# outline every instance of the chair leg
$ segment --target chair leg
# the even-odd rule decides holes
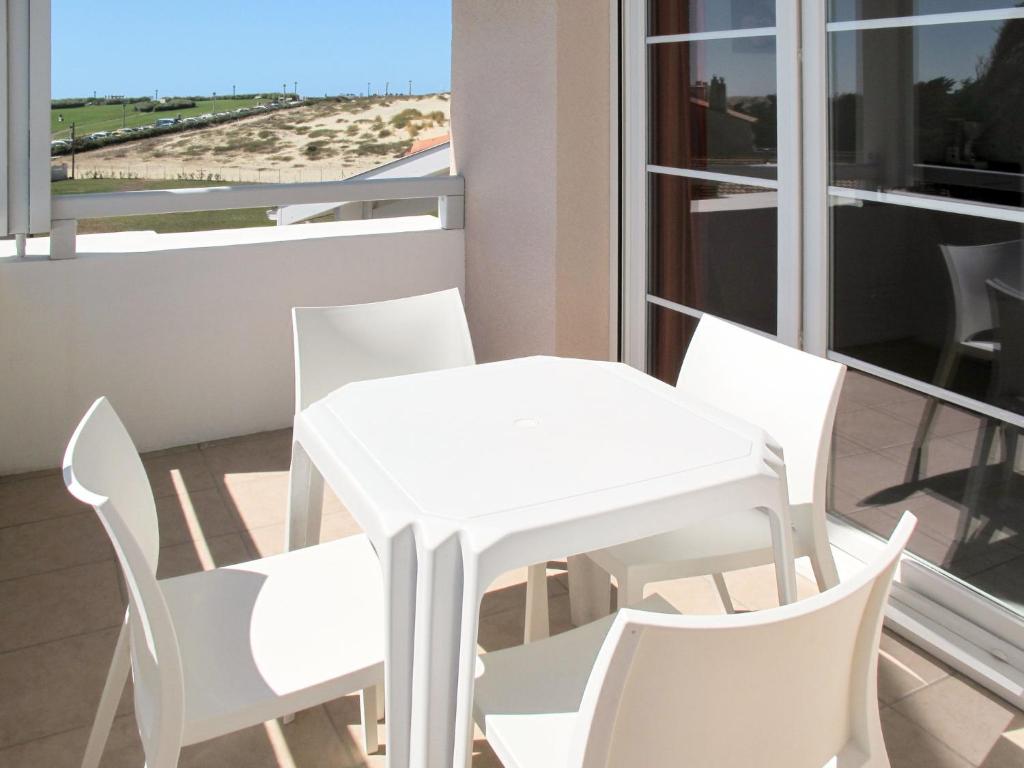
[[[97,768],[104,750],[121,695],[124,689],[131,666],[128,617],[126,613],[115,647],[111,663],[82,761],[82,768]]]
[[[611,580],[609,574],[585,555],[575,555],[568,558],[568,568],[571,620],[574,626],[580,626],[607,616],[610,609]]]
[[[531,565],[528,570],[526,590],[526,609],[524,639],[524,643],[529,643],[541,639],[547,638],[550,634],[546,563]]]
[[[725,579],[723,574],[715,572],[712,576],[722,603],[726,612],[730,614],[735,613],[735,609],[731,599]]]
[[[377,721],[378,709],[378,685],[361,690],[360,695],[360,710],[365,754],[375,754],[380,748],[378,736],[378,725]]]
[[[805,546],[810,552],[809,558],[819,591],[823,592],[839,584],[838,572],[832,552],[831,545],[825,531],[819,531]]]
[[[289,476],[289,508],[286,520],[285,543],[286,551],[292,551],[307,546],[319,543],[323,504],[324,486],[323,478],[301,446],[297,443],[293,443],[291,465]]]
[[[381,684],[376,687],[376,718],[379,723],[385,719],[385,709],[384,686],[385,685]]]
[[[642,580],[635,578],[631,578],[627,575],[618,580],[617,605],[618,609],[634,606],[642,602],[645,584]]]

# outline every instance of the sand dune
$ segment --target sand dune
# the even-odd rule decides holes
[[[77,154],[76,173],[80,179],[91,176],[151,178],[217,178],[232,182],[285,182],[345,179],[402,155],[414,139],[426,139],[449,132],[450,102],[446,93],[441,95],[363,99],[350,102],[322,102],[245,118],[231,123],[120,144]],[[392,123],[404,110],[416,110],[404,127]],[[60,157],[54,162],[67,163],[68,157]]]

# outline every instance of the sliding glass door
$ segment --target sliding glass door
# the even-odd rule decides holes
[[[833,475],[835,512],[865,529],[885,536],[903,508],[919,515],[920,527],[911,548],[927,572],[961,586],[998,611],[1024,616],[1024,477],[1018,444],[1024,421],[1024,11],[1017,2],[945,0],[832,1],[825,21],[828,56],[828,228],[830,243],[829,355],[870,376],[855,376],[836,427],[839,438]]]
[[[623,237],[624,358],[671,382],[702,312],[713,313],[850,366],[837,420],[830,480],[830,505],[839,539],[852,551],[889,534],[903,510],[910,509],[921,519],[901,582],[919,624],[935,605],[939,623],[983,649],[994,665],[1009,663],[1024,685],[1024,456],[1024,231],[1024,7],[1011,0],[623,0]]]

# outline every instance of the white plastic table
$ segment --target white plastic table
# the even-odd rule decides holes
[[[319,472],[366,531],[380,558],[387,598],[386,663],[387,750],[390,765],[437,768],[468,765],[472,734],[471,707],[480,601],[489,583],[507,570],[670,531],[726,510],[761,507],[771,521],[781,593],[791,602],[796,591],[785,474],[780,449],[763,431],[680,393],[672,387],[621,364],[539,357],[349,384],[303,411],[295,419],[290,526],[320,526],[308,490],[317,487]]]

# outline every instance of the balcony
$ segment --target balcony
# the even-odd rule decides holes
[[[628,178],[619,196],[618,164],[645,144],[619,131],[607,41],[613,24],[599,15],[563,24],[556,4],[455,2],[453,84],[458,106],[451,153],[459,176],[403,179],[390,175],[351,182],[69,197],[46,203],[52,237],[0,242],[0,357],[6,364],[0,415],[0,557],[0,767],[79,765],[127,599],[108,538],[92,512],[69,497],[56,467],[73,425],[97,395],[108,394],[139,446],[157,499],[162,541],[158,576],[168,577],[274,554],[283,548],[293,403],[291,307],[370,302],[457,287],[463,292],[478,358],[486,361],[538,354],[607,359],[629,344],[643,350],[658,334],[626,339],[628,302],[638,305],[640,317],[667,310],[648,298],[646,276],[628,284],[648,251],[617,231],[633,205]],[[924,394],[849,371],[834,442],[832,508],[858,527],[886,536],[908,506],[922,519],[909,551],[964,578],[992,571],[987,591],[1000,598],[1020,592],[1024,549],[1016,539],[1018,509],[1006,513],[1013,532],[992,547],[965,547],[959,522],[982,522],[990,507],[964,505],[955,492],[968,478],[983,419],[973,412],[944,405],[931,440],[934,479],[908,484],[905,473]],[[1024,763],[1024,713],[947,664],[887,628],[881,646],[878,699],[893,768],[1020,768]],[[274,722],[185,749],[182,766],[385,766],[385,752],[364,754],[356,696],[298,713],[293,723]],[[75,222],[82,218],[258,207],[290,206],[271,229],[77,235]],[[492,584],[481,607],[480,646],[489,651],[522,643],[526,574],[516,570]],[[292,225],[344,203],[348,214],[367,201],[439,199],[438,214]],[[138,767],[143,761],[130,692],[124,693],[102,765]],[[726,576],[737,609],[755,612],[777,604],[774,572],[762,567]],[[710,577],[655,585],[655,590],[685,614],[721,613],[722,607]],[[566,564],[552,561],[547,569],[553,633],[570,628]],[[323,525],[324,541],[358,533],[354,520],[328,490]],[[473,766],[500,765],[478,732]],[[750,193],[749,211],[777,207],[778,194]],[[717,215],[732,205],[697,199],[692,212]],[[764,245],[761,230],[731,226],[756,247]],[[510,118],[505,104],[527,104],[530,120]],[[1020,700],[1019,679],[1007,674],[1000,683]],[[740,280],[757,282],[737,248]],[[805,573],[798,581],[801,598],[817,591]],[[668,332],[674,366],[684,346]],[[780,245],[780,267],[800,249]],[[989,669],[1010,667],[993,651]],[[814,301],[826,302],[824,279]],[[680,328],[693,317],[675,313]],[[635,164],[646,184],[646,162]],[[623,158],[612,152],[621,137]]]

